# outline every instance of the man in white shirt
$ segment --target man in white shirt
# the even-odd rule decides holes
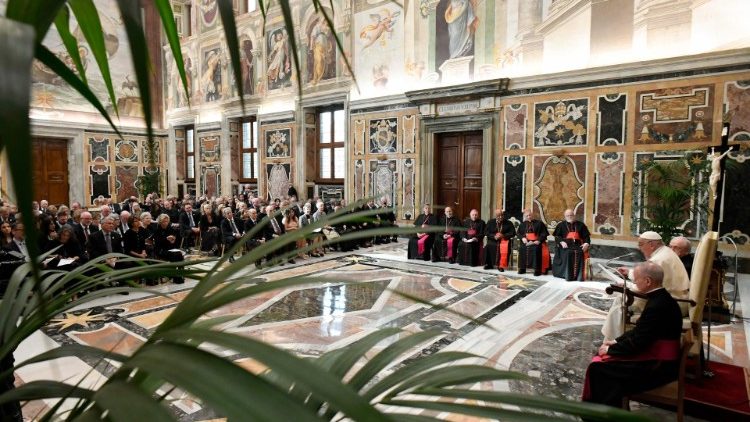
[[[638,243],[639,248],[647,260],[660,266],[664,273],[663,286],[674,298],[683,299],[688,298],[689,276],[681,260],[669,247],[665,246],[660,235],[652,231],[647,231],[640,235]],[[607,318],[602,328],[602,333],[607,341],[612,340],[623,334],[621,302],[621,296],[618,295],[608,313]],[[641,313],[646,302],[641,299],[636,299],[631,307],[635,314]],[[629,279],[633,280],[633,268],[619,267],[618,272]],[[684,315],[686,314],[687,308],[685,303],[680,303]]]

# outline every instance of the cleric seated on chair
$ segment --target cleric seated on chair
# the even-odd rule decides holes
[[[587,370],[582,400],[599,403],[617,407],[621,406],[623,397],[655,388],[677,379],[679,366],[680,339],[682,330],[682,313],[676,301],[662,285],[664,273],[660,266],[651,262],[645,262],[635,266],[634,275],[636,289],[648,297],[645,307],[634,328],[614,340],[603,343]]]

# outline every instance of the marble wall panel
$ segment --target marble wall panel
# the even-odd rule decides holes
[[[416,145],[417,129],[417,120],[416,116],[412,115],[413,116],[403,116],[401,121],[402,133],[402,152],[407,154],[416,152],[415,145]]]
[[[514,218],[519,221],[522,221],[522,211],[524,207],[525,198],[526,162],[526,156],[506,156],[503,161],[503,178],[504,184],[502,192],[503,197],[502,206],[508,218]]]
[[[136,185],[139,174],[138,170],[139,170],[138,166],[133,166],[119,165],[115,167],[115,189],[116,195],[115,195],[117,202],[122,202],[131,196],[140,196]]]
[[[583,221],[585,212],[585,188],[586,164],[587,158],[585,154],[572,154],[562,156],[548,155],[534,156],[533,166],[534,170],[533,205],[541,220],[551,227],[553,227],[562,220],[565,209],[572,209],[577,216],[579,220]]]
[[[594,223],[593,232],[609,235],[615,235],[622,234],[623,212],[623,194],[624,184],[625,154],[618,152],[596,153],[596,179],[595,192],[596,202],[594,206]]]
[[[344,194],[344,185],[317,185],[318,197],[325,202],[332,200],[340,200],[345,199]]]
[[[110,139],[107,137],[98,137],[92,136],[88,138],[89,152],[89,160],[92,161],[99,159],[106,161],[110,160],[109,148],[110,144]]]
[[[679,151],[639,152],[635,153],[634,159],[632,203],[631,224],[631,234],[635,236],[646,230],[646,221],[649,217],[649,205],[662,200],[655,192],[649,193],[649,183],[655,183],[654,175],[650,172],[649,167],[654,163],[661,163],[668,164],[684,158],[688,153],[692,158],[688,161],[692,163],[695,158],[698,165],[702,161],[703,153],[694,154],[689,151]],[[709,200],[705,195],[696,194],[683,210],[684,221],[677,227],[684,231],[685,236],[692,239],[697,239],[707,230],[707,215],[699,215],[691,210],[692,204],[705,203]],[[701,177],[707,177],[707,175],[694,174],[693,183],[697,183]],[[683,181],[689,181],[690,175],[686,173]]]
[[[525,104],[511,104],[504,108],[505,113],[504,118],[504,149],[525,149],[526,145],[526,140],[528,121],[528,106]]]
[[[354,155],[365,155],[366,124],[365,120],[359,119],[355,119],[353,123],[353,133]]]
[[[275,163],[273,164],[266,164],[267,198],[269,200],[273,200],[277,198],[284,199],[286,198],[291,181],[291,165],[286,163]]]
[[[239,146],[240,146],[239,131],[239,122],[234,121],[229,123],[230,164],[230,181],[237,181],[240,177],[240,166],[241,164]]]
[[[376,198],[387,197],[390,204],[396,204],[396,196],[398,179],[397,160],[369,160],[370,191],[368,195]]]
[[[204,135],[199,137],[199,158],[201,162],[210,163],[218,162],[220,159],[220,143],[221,138],[220,135]]]
[[[402,218],[409,221],[415,217],[416,207],[416,178],[414,160],[410,158],[403,160],[402,180],[402,197],[400,213]]]
[[[138,161],[138,141],[130,139],[126,139],[124,140],[117,140],[115,146],[115,161],[117,162],[130,163]]]
[[[636,102],[635,144],[657,144],[695,142],[703,142],[710,143],[712,140],[714,89],[713,85],[700,85],[664,89],[637,91]]]
[[[219,165],[201,166],[201,189],[200,194],[205,194],[210,197],[213,196],[217,196],[221,195],[221,166]]]
[[[730,125],[729,137],[730,141],[750,141],[750,105],[750,80],[731,81],[725,84],[724,107],[724,111],[732,113]]]
[[[368,134],[369,144],[369,152],[372,154],[377,154],[394,153],[398,151],[398,118],[384,118],[382,119],[371,119],[368,123],[369,130]]]
[[[534,119],[534,147],[582,146],[587,144],[587,135],[589,104],[588,98],[579,98],[548,102],[534,103],[535,112]]]
[[[142,155],[141,162],[146,163],[150,162],[151,158],[149,148],[147,148],[147,142],[144,138],[141,142],[141,147]],[[153,160],[156,164],[157,163],[161,162],[161,146],[159,141],[154,141],[154,147],[153,151],[154,155]]]
[[[265,135],[264,139],[265,143],[266,157],[271,158],[286,158],[291,156],[291,147],[292,138],[291,134],[292,130],[291,128],[282,128],[278,129],[264,131]]]
[[[364,161],[361,159],[355,160],[354,169],[354,186],[355,200],[362,200],[365,196],[365,177],[364,173],[365,169]]]
[[[598,96],[597,123],[597,145],[624,145],[625,141],[627,110],[627,94],[621,92],[620,94],[602,95]]]
[[[111,196],[110,189],[110,185],[111,167],[103,162],[98,162],[93,164],[89,168],[90,203],[92,203],[100,196],[107,198]]]
[[[740,151],[730,152],[727,168],[725,175],[726,179],[724,190],[723,209],[723,221],[720,227],[720,235],[728,235],[737,243],[741,245],[750,246],[750,221],[747,217],[748,204],[750,204],[750,191],[747,187],[747,182],[750,178],[750,149],[745,148]]]

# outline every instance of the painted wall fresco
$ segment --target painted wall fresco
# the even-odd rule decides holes
[[[404,73],[404,22],[403,9],[396,4],[384,3],[376,7],[359,13],[354,14],[354,69],[357,75],[360,86],[365,92],[386,91],[393,85],[392,76],[396,77]]]
[[[266,68],[267,88],[269,91],[292,86],[292,76],[293,72],[292,65],[292,58],[290,54],[289,36],[285,28],[278,28],[267,31],[266,46],[267,55]]]
[[[462,78],[471,80],[475,49],[475,37],[481,21],[478,0],[440,0],[436,6],[435,44],[436,67],[445,82],[455,82]]]
[[[118,8],[114,0],[96,1],[105,38],[105,46],[110,67],[110,73],[120,115],[126,117],[139,117],[143,115],[134,72],[132,67],[128,41]],[[31,106],[45,111],[56,112],[69,111],[98,113],[95,109],[82,100],[79,94],[40,62],[35,61],[32,68],[33,76]],[[75,19],[71,14],[69,27],[72,35],[76,38],[80,46],[79,52],[84,65],[88,85],[110,114],[114,113],[114,106],[109,98],[108,92],[95,60]],[[69,56],[59,35],[53,26],[45,37],[44,44],[54,54],[74,70],[73,61]]]
[[[306,82],[312,85],[316,85],[322,81],[329,80],[336,77],[336,64],[337,50],[335,37],[322,16],[316,16],[308,22],[305,32],[307,37],[308,43],[306,55],[307,60],[306,67]]]
[[[562,156],[535,156],[533,161],[534,167],[534,177],[533,194],[534,208],[539,214],[539,218],[552,227],[562,220],[565,209],[572,209],[579,219],[583,220],[585,215],[585,187],[587,158],[585,154],[573,154]]]
[[[200,90],[199,97],[206,103],[223,99],[227,95],[226,83],[222,74],[223,67],[227,66],[223,62],[223,51],[219,45],[206,48],[202,51],[202,60],[200,78]]]
[[[637,93],[636,116],[636,144],[656,144],[698,142],[712,142],[714,86],[689,86],[664,89],[640,91]]]
[[[534,147],[582,146],[587,144],[588,99],[572,99],[553,102],[536,103],[534,107],[535,111],[534,129]]]

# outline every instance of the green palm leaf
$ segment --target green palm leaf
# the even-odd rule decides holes
[[[44,38],[58,13],[68,0],[9,0],[7,3],[5,17],[12,20],[29,24],[34,27],[35,33],[35,43],[40,44]]]
[[[188,89],[186,73],[184,67],[184,61],[181,49],[181,46],[172,8],[169,0],[155,0],[154,3],[159,14],[165,34],[170,46],[177,70],[180,76],[182,84],[186,94],[188,105],[190,105],[190,93]]]
[[[232,0],[217,0],[218,7],[221,18],[231,62],[231,66],[236,84],[243,113],[245,109],[243,83],[241,72],[240,51],[234,14]]]
[[[55,27],[62,40],[65,47],[75,66],[79,76],[85,85],[87,83],[85,71],[80,55],[78,41],[71,33],[69,27],[69,11],[67,7],[62,7],[55,20]]]

